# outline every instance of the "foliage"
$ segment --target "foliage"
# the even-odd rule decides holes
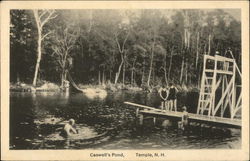
[[[43,55],[39,72],[39,79],[43,79],[57,83],[61,82],[63,70],[67,69],[70,73],[76,82],[85,84],[115,83],[116,78],[118,83],[142,86],[154,86],[166,82],[171,82],[182,85],[198,85],[201,76],[204,54],[214,55],[215,51],[219,51],[220,55],[225,56],[225,51],[229,48],[232,50],[237,63],[241,68],[241,23],[223,10],[55,10],[57,17],[49,21],[44,29],[44,33],[52,33],[43,40],[42,51]],[[30,83],[32,79],[35,66],[37,41],[36,26],[35,20],[30,10],[11,10],[10,45],[10,77],[12,82],[21,81]],[[70,67],[63,66],[61,56],[66,54],[67,47],[71,47],[66,57],[67,61],[71,58],[72,62]]]

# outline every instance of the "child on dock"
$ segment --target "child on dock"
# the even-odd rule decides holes
[[[168,85],[170,85],[168,99],[170,107],[170,111],[172,111],[173,110],[173,106],[175,111],[177,111],[177,99],[176,95],[178,91],[176,87],[171,83]]]
[[[166,109],[164,110],[169,110],[168,107],[168,101],[167,100],[169,92],[165,85],[163,85],[159,90],[158,92],[160,96],[162,101],[161,104],[161,109],[163,110]]]

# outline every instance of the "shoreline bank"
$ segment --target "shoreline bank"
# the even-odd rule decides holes
[[[159,89],[161,86],[160,85],[154,86],[149,87],[145,86],[140,87],[131,85],[115,84],[110,84],[112,83],[108,84],[99,84],[101,85],[95,84],[78,84],[78,87],[84,90],[85,89],[99,89],[114,92],[123,90],[126,91],[131,91],[138,92],[142,91],[150,93],[157,93]],[[40,92],[64,92],[67,90],[66,89],[59,86],[58,84],[50,82],[44,82],[44,83],[40,85],[37,87],[33,87],[33,85],[32,84],[20,83],[10,83],[10,89],[9,87],[10,92],[33,92],[31,93]],[[176,85],[176,89],[177,88],[179,92],[199,92],[199,90],[197,87],[193,86],[180,85]],[[75,87],[70,86],[70,89]]]

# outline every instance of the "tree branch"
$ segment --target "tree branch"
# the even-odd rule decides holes
[[[63,68],[63,64],[59,61],[61,60],[57,60],[57,61],[61,67],[62,68]]]
[[[119,52],[122,53],[122,51],[117,37],[119,36],[116,34],[115,33],[115,38],[118,48]]]
[[[53,11],[49,12],[49,14],[41,23],[41,29],[43,27],[45,23],[46,23],[51,19],[55,18],[57,15],[56,15],[52,17],[51,17],[54,13],[56,11],[52,10]],[[41,19],[40,18],[40,20],[41,20]]]
[[[40,14],[39,18],[41,21],[41,18],[49,11],[46,10],[44,11]]]
[[[130,29],[128,33],[126,36],[122,46],[122,52],[124,49],[124,47],[130,33]]]
[[[40,21],[39,17],[38,10],[33,10],[33,12],[36,22],[38,31],[39,30],[40,31],[41,30],[40,27],[41,22]]]
[[[49,32],[44,35],[43,35],[41,40],[42,40],[47,36],[52,33],[50,30]]]
[[[93,23],[93,17],[92,13],[93,14],[91,9],[90,13],[90,17],[89,26],[88,33],[90,33],[92,29]]]

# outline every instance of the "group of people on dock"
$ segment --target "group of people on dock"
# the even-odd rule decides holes
[[[169,86],[164,85],[158,90],[160,91],[158,91],[162,101],[161,104],[161,109],[164,110],[168,110],[172,111],[174,107],[175,112],[176,110],[177,112],[177,99],[176,95],[178,91],[176,87],[171,83],[169,83]]]

